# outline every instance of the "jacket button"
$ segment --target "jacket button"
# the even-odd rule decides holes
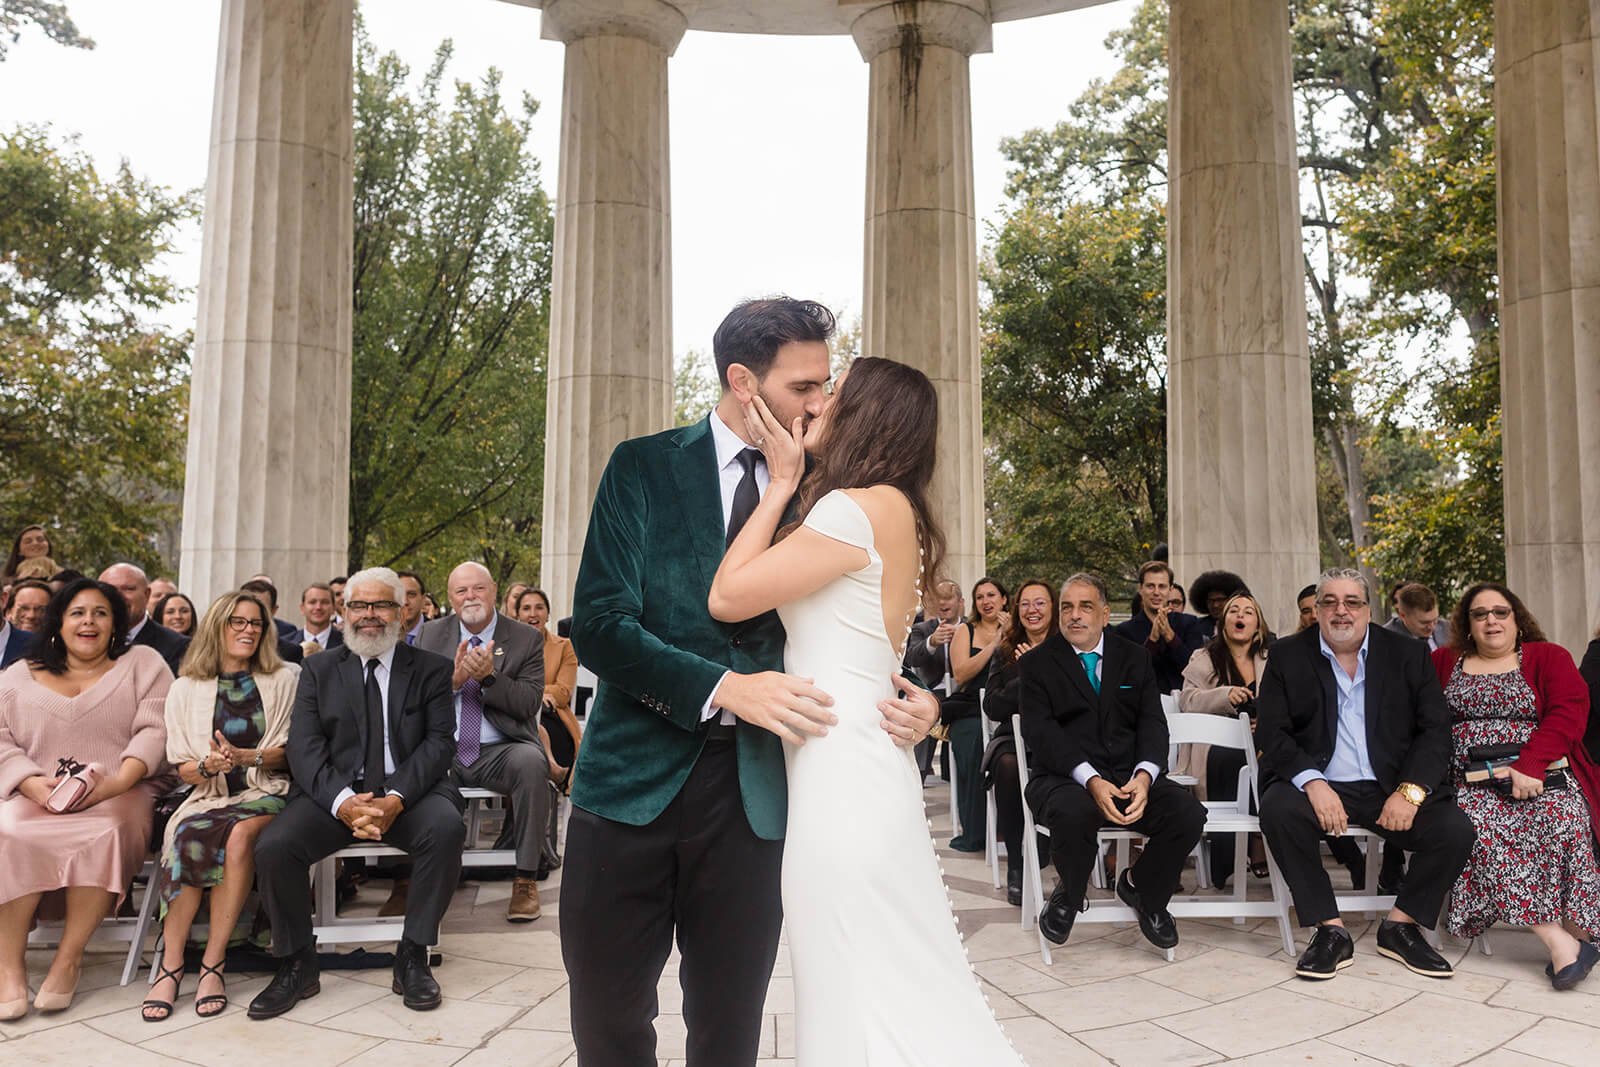
[[[737,635],[732,638],[730,643],[733,648],[738,648],[742,647],[742,637]]]

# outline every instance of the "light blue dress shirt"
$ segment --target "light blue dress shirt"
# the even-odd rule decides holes
[[[1337,781],[1376,781],[1376,775],[1369,756],[1366,728],[1365,683],[1370,636],[1365,637],[1358,653],[1356,671],[1353,678],[1347,673],[1326,641],[1319,635],[1320,652],[1330,663],[1336,686],[1338,704],[1335,747],[1325,773],[1311,768],[1293,777],[1292,782],[1303,791],[1309,781],[1318,779]]]
[[[469,641],[475,635],[483,644],[492,641],[497,624],[498,612],[491,614],[490,620],[480,633],[474,635],[462,624],[458,624],[458,643]],[[494,726],[485,711],[481,719],[480,744],[485,746],[506,741],[505,735]],[[453,695],[458,737],[461,712],[461,690],[455,689]]]

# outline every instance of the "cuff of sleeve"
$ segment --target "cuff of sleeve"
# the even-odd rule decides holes
[[[346,787],[337,794],[332,805],[331,812],[337,819],[339,810],[345,801],[349,799],[355,795],[353,788]]]
[[[718,714],[721,709],[714,703],[716,695],[721,685],[733,672],[725,671],[719,679],[702,707],[700,714],[700,722],[708,721]]]
[[[1313,769],[1308,769],[1292,777],[1291,781],[1297,789],[1303,792],[1310,781],[1315,780],[1326,780],[1325,775],[1320,771]]]
[[[1149,761],[1143,761],[1135,766],[1135,773],[1141,770],[1146,771],[1150,778],[1153,785],[1159,779],[1161,772],[1160,768],[1155,764]]]
[[[1079,785],[1086,788],[1092,778],[1099,776],[1094,767],[1089,762],[1083,761],[1072,770],[1072,776]]]

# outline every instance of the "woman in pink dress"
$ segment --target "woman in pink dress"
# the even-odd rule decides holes
[[[83,950],[100,922],[121,900],[149,852],[153,807],[165,761],[164,701],[173,679],[163,659],[149,647],[125,645],[128,623],[124,600],[113,587],[85,578],[68,584],[52,598],[38,633],[49,635],[36,659],[19,661],[0,673],[0,841],[4,842],[4,863],[0,865],[0,1021],[21,1018],[29,1006],[24,954],[30,925],[45,898],[64,897],[65,923],[57,952],[33,1002],[40,1011],[58,1011],[70,1006],[80,973]],[[51,795],[59,785],[67,795],[77,783],[66,781],[84,766],[99,773],[71,805],[51,804]]]

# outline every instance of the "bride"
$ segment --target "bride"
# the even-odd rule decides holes
[[[764,454],[771,485],[723,559],[710,590],[709,612],[723,622],[741,621],[777,608],[787,633],[784,668],[832,695],[838,723],[821,736],[790,735],[784,742],[789,801],[781,886],[795,988],[796,1050],[799,1067],[1020,1065],[1021,1061],[991,1013],[962,948],[923,811],[921,779],[911,749],[896,746],[881,725],[879,703],[912,684],[896,673],[922,591],[930,588],[944,554],[944,539],[927,503],[937,437],[937,397],[923,373],[887,359],[861,358],[841,377],[831,406],[803,432],[801,419],[783,428],[758,396],[744,408],[747,427]],[[800,523],[778,529],[794,497]],[[805,452],[817,460],[806,475]]]

